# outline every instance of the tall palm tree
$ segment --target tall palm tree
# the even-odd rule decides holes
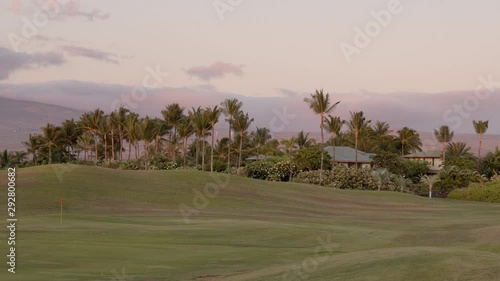
[[[401,156],[405,155],[405,154],[414,152],[418,151],[422,151],[421,147],[422,143],[419,135],[416,130],[407,127],[403,127],[403,128],[397,131],[397,136],[395,140],[396,144],[396,146],[401,147]]]
[[[241,166],[243,139],[247,131],[254,119],[249,117],[248,113],[244,114],[243,112],[239,112],[235,117],[233,121],[233,125],[235,130],[238,132],[239,136],[239,153],[238,164],[238,168]]]
[[[77,141],[78,137],[81,133],[81,131],[74,119],[68,119],[64,121],[63,121],[61,125],[61,144],[63,145],[65,152],[71,157],[75,156],[74,155],[74,149],[77,144]]]
[[[87,160],[88,151],[89,153],[92,149],[92,138],[90,134],[86,132],[83,133],[83,134],[79,136],[77,142],[78,142],[78,146],[84,151],[84,160]]]
[[[11,167],[15,165],[15,161],[14,157],[12,153],[8,152],[8,150],[4,150],[4,151],[0,153],[0,168],[7,168]]]
[[[320,173],[319,184],[322,185],[323,164],[324,156],[324,147],[323,149],[324,141],[324,135],[323,131],[325,114],[332,112],[335,107],[341,102],[339,101],[331,105],[329,93],[324,94],[322,89],[320,90],[316,90],[314,94],[309,97],[304,98],[304,100],[309,106],[312,111],[316,114],[320,115],[320,120],[321,142],[321,154]]]
[[[210,171],[213,172],[214,155],[214,151],[215,131],[215,124],[218,123],[220,115],[221,115],[222,111],[221,107],[219,109],[217,105],[213,107],[208,107],[206,110],[206,114],[207,114],[211,129],[211,146],[210,167]]]
[[[131,156],[132,144],[134,147],[136,160],[138,157],[138,144],[139,136],[138,129],[139,115],[136,113],[132,112],[126,116],[125,123],[124,122],[125,128],[126,136],[128,144],[128,160],[130,160]]]
[[[98,159],[98,143],[99,131],[102,120],[104,113],[103,111],[98,108],[92,112],[93,111],[89,112],[83,114],[80,118],[80,122],[79,123],[82,127],[82,129],[92,134],[94,138],[95,157],[94,160],[96,163]]]
[[[29,135],[28,141],[23,142],[23,144],[26,148],[28,153],[32,155],[33,164],[36,165],[37,161],[37,157],[38,151],[41,145],[40,138],[38,135],[34,135],[30,134]]]
[[[359,111],[361,112],[350,112],[351,118],[348,123],[348,126],[350,130],[353,134],[354,135],[355,147],[355,159],[356,169],[358,166],[358,147],[359,137],[362,132],[367,130],[371,121],[372,120],[367,120],[365,119],[363,111]]]
[[[47,148],[48,150],[48,164],[52,164],[52,149],[57,149],[58,147],[61,143],[62,142],[61,137],[61,128],[49,123],[46,126],[41,128],[42,130],[41,141],[42,139],[42,146]]]
[[[231,147],[231,135],[233,123],[233,121],[236,116],[241,109],[242,105],[243,105],[242,102],[235,98],[228,98],[221,103],[222,111],[226,117],[227,118],[226,120],[229,124],[228,146],[227,164],[228,172],[229,172],[230,165]]]
[[[207,112],[199,107],[197,109],[193,108],[189,113],[189,115],[193,129],[197,137],[196,158],[196,166],[198,166],[198,161],[200,145],[199,144],[202,140],[202,170],[204,170],[205,162],[205,137],[210,129],[211,124]]]
[[[488,128],[488,124],[489,122],[488,120],[484,121],[480,120],[479,121],[473,120],[473,124],[475,131],[479,136],[480,141],[479,139],[478,158],[478,170],[481,156],[481,151],[483,140],[483,136],[486,132]]]
[[[188,139],[193,133],[193,127],[190,122],[189,118],[185,117],[183,117],[181,121],[178,123],[177,128],[177,132],[179,136],[183,141],[183,165],[185,168],[186,164],[187,146]]]
[[[327,131],[327,132],[331,133],[332,139],[333,152],[332,159],[333,163],[332,167],[332,171],[334,167],[336,162],[335,159],[335,140],[337,136],[340,132],[342,128],[342,127],[345,123],[345,120],[341,120],[341,118],[337,116],[338,117],[332,117],[330,114],[325,120],[325,121],[324,125]]]
[[[122,153],[123,155],[123,142],[125,138],[126,128],[125,128],[127,116],[130,112],[131,111],[123,106],[120,106],[119,108],[114,111],[110,114],[110,120],[113,124],[113,128],[116,132],[118,136],[119,140],[119,153],[118,157],[120,161],[123,160]]]
[[[431,176],[427,175],[423,175],[422,177],[421,175],[420,182],[429,186],[429,198],[432,198],[432,191],[433,187],[436,183],[440,181],[440,179],[439,175],[433,175]]]
[[[267,143],[272,137],[268,128],[261,128],[257,127],[255,132],[252,132],[251,136],[253,144],[255,148],[257,157],[257,161],[259,160],[259,156],[261,152],[261,148],[265,145],[267,144]]]
[[[439,130],[434,129],[434,134],[436,138],[442,145],[442,153],[443,163],[445,162],[446,158],[445,152],[447,144],[452,141],[455,132],[451,132],[448,126],[444,125],[439,128]]]
[[[304,131],[300,131],[302,132],[299,132],[296,138],[297,145],[299,149],[303,148],[304,147],[309,147],[315,144],[315,140],[314,139],[310,139],[309,136],[310,133],[304,134]]]
[[[138,128],[138,134],[143,143],[144,151],[144,160],[146,170],[148,168],[149,154],[149,148],[150,144],[154,141],[156,135],[155,128],[155,123],[154,119],[149,118],[151,117],[146,116],[146,117],[140,119],[138,123],[137,130]]]
[[[172,140],[173,136],[177,134],[177,127],[184,116],[184,112],[185,108],[180,106],[178,103],[173,103],[168,105],[167,105],[165,109],[161,111],[162,114],[169,127],[174,129],[169,134],[169,138],[167,147],[167,151],[169,156],[172,160],[175,160],[175,146],[172,145]]]

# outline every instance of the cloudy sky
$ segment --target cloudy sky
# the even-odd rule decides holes
[[[319,0],[309,1],[287,0],[209,0],[199,1],[173,0],[111,1],[83,0],[8,0],[0,2],[0,96],[36,101],[88,110],[99,107],[109,112],[116,104],[126,104],[142,114],[157,115],[167,103],[178,102],[188,107],[216,105],[226,97],[237,97],[245,102],[244,107],[255,119],[254,125],[270,127],[273,131],[318,131],[317,120],[302,99],[320,87],[341,103],[333,114],[348,118],[349,111],[364,110],[369,118],[388,122],[396,129],[406,125],[426,132],[446,123],[458,132],[472,132],[472,119],[490,119],[490,133],[500,134],[499,108],[500,100],[500,17],[500,0],[469,1],[465,0],[382,0],[349,1]]]

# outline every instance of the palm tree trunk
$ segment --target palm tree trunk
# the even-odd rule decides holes
[[[122,161],[122,156],[123,140],[123,136],[121,132],[119,134],[119,140],[120,144],[119,149],[119,160]]]
[[[204,171],[205,165],[205,138],[204,134],[206,133],[203,133],[202,144],[202,171]]]
[[[196,163],[196,168],[198,168],[199,160],[199,153],[200,141],[199,137],[197,137],[196,142],[196,150],[195,157],[196,155],[195,159],[196,157],[195,165]]]
[[[106,163],[107,159],[107,134],[105,134],[107,133],[103,134],[104,144],[104,160]]]
[[[321,145],[320,143],[321,150],[321,160],[320,167],[319,182],[320,187],[322,184],[323,169],[324,155],[324,136],[323,129],[324,115],[325,114],[321,113],[321,122],[320,126],[321,134]]]
[[[95,149],[95,155],[94,162],[97,163],[98,151],[98,136],[96,132],[94,132]]]
[[[241,165],[242,149],[243,135],[244,134],[240,133],[240,139],[239,152],[238,167],[239,169]]]
[[[49,152],[47,153],[49,153],[48,157],[49,155],[48,160],[48,164],[51,164],[52,163],[52,159],[51,146],[49,146]]]
[[[113,163],[115,159],[115,153],[114,138],[114,132],[115,131],[111,130],[111,146],[112,148],[111,155]]]
[[[232,124],[231,126],[232,122],[230,118],[229,120],[229,126],[228,143],[228,156],[227,169],[229,174],[230,172],[230,161],[231,145],[231,130]]]
[[[332,162],[332,170],[333,170],[336,163],[335,156],[336,151],[334,150],[336,150],[335,143],[335,134],[332,134],[332,145],[333,149],[332,154],[333,157]]]
[[[128,140],[128,159],[130,162],[131,156],[132,144],[130,140]]]
[[[480,166],[481,150],[481,149],[483,141],[483,134],[480,134],[480,139],[478,151],[478,158],[477,169],[479,172]]]
[[[355,160],[356,170],[358,167],[358,139],[359,137],[358,132],[355,132]]]
[[[214,137],[215,131],[214,123],[212,121],[212,133],[211,150],[211,161],[210,168],[211,172],[213,172],[213,168],[214,152],[214,141],[215,135]]]
[[[442,152],[443,164],[444,166],[446,155],[445,156],[446,147],[445,142],[443,142],[442,145]]]
[[[186,154],[187,148],[186,150],[187,142],[187,137],[184,138],[183,147],[183,165],[185,168],[186,164]]]

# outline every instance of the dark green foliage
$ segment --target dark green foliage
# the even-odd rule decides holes
[[[301,148],[294,156],[295,161],[297,165],[298,170],[303,171],[307,171],[318,170],[320,169],[321,157],[322,148],[317,145],[316,146],[306,147]],[[324,155],[323,168],[324,170],[331,169],[331,157],[325,150]]]
[[[391,173],[396,175],[403,176],[412,180],[412,182],[417,183],[419,180],[419,175],[429,173],[429,165],[426,161],[409,160],[402,158],[397,154],[392,153],[388,152],[382,152],[372,157],[374,167],[387,169]]]
[[[448,198],[453,199],[463,200],[476,201],[491,202],[500,203],[500,181],[493,181],[495,182],[481,183],[477,183],[471,184],[471,186],[467,188],[455,190],[448,194]]]
[[[435,188],[437,190],[449,190],[468,187],[472,183],[481,181],[481,176],[477,171],[465,169],[461,169],[455,166],[450,166],[444,168],[439,172],[440,182],[436,183]]]

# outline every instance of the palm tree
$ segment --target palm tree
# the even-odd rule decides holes
[[[403,127],[403,128],[397,131],[397,136],[395,140],[396,144],[396,145],[401,147],[401,156],[405,155],[405,154],[414,152],[418,151],[422,151],[421,147],[422,143],[419,135],[416,130],[408,128],[409,127]]]
[[[348,126],[350,130],[353,134],[354,135],[355,147],[355,159],[356,169],[358,166],[358,145],[359,137],[362,132],[366,131],[369,126],[370,120],[367,121],[362,110],[361,112],[350,112],[351,116],[351,120],[348,122]]]
[[[228,146],[227,167],[229,172],[230,165],[231,145],[231,135],[233,123],[234,119],[238,113],[240,111],[243,104],[238,99],[234,98],[228,98],[221,103],[223,113],[227,118],[226,120],[229,124]]]
[[[197,137],[196,156],[196,166],[198,166],[199,148],[200,150],[199,144],[202,140],[202,170],[204,170],[205,162],[205,137],[210,129],[211,124],[208,115],[205,110],[201,109],[201,106],[196,109],[192,108],[192,111],[189,112],[189,115],[193,129]]]
[[[193,127],[190,122],[189,118],[185,117],[183,117],[181,121],[177,124],[177,132],[179,136],[183,141],[183,165],[185,168],[186,164],[187,146],[188,137],[189,138],[193,133]]]
[[[92,138],[90,134],[86,132],[81,135],[78,138],[77,143],[78,141],[78,145],[84,152],[84,160],[87,160],[87,155],[92,149]]]
[[[280,142],[280,146],[281,148],[288,156],[290,164],[289,171],[290,169],[290,177],[289,181],[293,180],[292,179],[293,169],[292,153],[297,149],[297,145],[296,140],[295,138],[291,138],[289,139],[282,139]]]
[[[324,157],[324,150],[323,146],[324,142],[324,135],[323,131],[325,114],[329,113],[341,102],[339,101],[331,105],[330,100],[329,93],[324,94],[322,89],[320,90],[316,90],[314,94],[313,94],[308,98],[304,98],[304,100],[309,106],[312,111],[316,114],[320,115],[320,120],[321,142],[321,157],[320,170],[319,185],[322,185],[323,163]]]
[[[339,117],[332,117],[330,114],[326,119],[324,125],[327,131],[327,132],[331,133],[332,137],[332,143],[333,149],[332,162],[333,160],[332,171],[334,167],[336,162],[335,161],[335,140],[342,128],[342,127],[345,123],[346,122]]]
[[[139,119],[139,115],[136,113],[131,112],[131,113],[126,116],[125,123],[124,122],[125,128],[126,136],[128,144],[128,160],[130,160],[131,156],[132,145],[134,145],[135,154],[136,160],[138,157],[138,145],[139,135],[137,126],[138,126]]]
[[[402,176],[399,176],[395,178],[395,180],[396,184],[400,187],[400,191],[403,192],[405,192],[404,191],[412,181],[409,179]]]
[[[257,127],[255,132],[252,132],[251,136],[256,152],[257,157],[257,161],[259,160],[259,156],[261,152],[261,148],[265,145],[267,144],[267,143],[272,137],[268,128],[261,128]]]
[[[473,159],[474,155],[470,152],[471,148],[471,147],[466,144],[468,143],[462,142],[452,142],[447,145],[445,153],[447,161],[451,161],[460,158],[464,158]]]
[[[296,138],[297,145],[299,149],[303,148],[304,147],[309,147],[315,144],[315,140],[309,138],[309,133],[305,134],[304,135],[304,131],[300,131],[302,132],[299,132]]]
[[[62,142],[61,137],[61,128],[49,123],[46,126],[41,128],[42,130],[41,141],[42,139],[42,146],[47,148],[48,150],[48,164],[52,164],[52,149],[54,149],[58,147],[61,143]]]
[[[390,180],[392,175],[386,170],[375,170],[373,173],[377,181],[378,191],[380,191],[382,186],[384,182]]]
[[[12,153],[8,152],[8,150],[4,150],[4,151],[0,153],[0,168],[7,168],[11,167],[15,165],[15,161],[14,157]]]
[[[63,121],[61,125],[61,143],[64,147],[65,152],[69,154],[71,158],[72,157],[74,156],[74,148],[77,144],[78,137],[81,133],[80,129],[74,120],[75,119],[68,119],[64,121]]]
[[[213,172],[214,152],[215,131],[215,124],[218,123],[221,112],[222,114],[222,109],[218,108],[218,106],[217,105],[212,108],[208,107],[206,110],[211,129],[211,152],[210,167],[210,171]]]
[[[483,140],[483,136],[486,132],[488,128],[488,123],[489,123],[488,119],[487,121],[478,120],[480,121],[473,120],[473,124],[475,131],[479,136],[480,140],[479,139],[478,158],[478,170],[481,156],[481,151]]]
[[[377,121],[375,125],[373,126],[372,130],[372,134],[374,142],[376,146],[377,152],[384,151],[393,151],[394,149],[394,141],[395,137],[391,135],[392,131],[390,128],[389,124],[385,122]]]
[[[93,111],[89,112],[83,114],[80,118],[80,122],[79,122],[82,127],[82,129],[92,134],[94,138],[95,157],[94,161],[97,162],[98,158],[98,139],[99,131],[102,120],[104,114],[103,111],[98,108],[92,112]]]
[[[35,135],[29,134],[29,136],[28,141],[23,142],[23,144],[26,148],[28,153],[32,155],[33,164],[36,165],[37,161],[37,154],[41,144],[40,139],[41,138],[37,135]]]
[[[452,141],[455,132],[451,132],[448,126],[444,125],[439,128],[439,131],[435,129],[434,134],[436,138],[442,145],[442,152],[443,164],[445,161],[446,156],[445,153],[446,147],[448,143]]]
[[[162,114],[166,122],[170,128],[173,128],[173,132],[169,132],[169,137],[168,144],[167,148],[168,154],[172,160],[175,160],[175,146],[172,145],[172,137],[177,134],[177,127],[182,119],[184,115],[183,113],[185,108],[180,106],[178,103],[173,103],[168,105],[167,105],[165,109],[161,111]]]
[[[429,186],[429,198],[432,198],[432,189],[435,184],[440,181],[440,177],[437,175],[427,176],[429,175],[423,175],[422,177],[421,175],[420,182]]]
[[[234,117],[233,122],[234,129],[238,132],[239,136],[239,150],[238,169],[241,165],[243,139],[250,125],[254,120],[254,119],[249,117],[248,113],[244,114],[243,112],[240,112]]]
[[[127,116],[130,112],[128,109],[123,106],[120,106],[119,108],[114,111],[110,114],[110,120],[113,124],[113,129],[117,132],[119,140],[119,155],[118,157],[120,161],[123,160],[122,154],[123,150],[123,141],[125,138],[126,128],[125,128]]]
[[[143,143],[144,151],[144,158],[145,168],[148,169],[149,153],[149,147],[152,141],[154,141],[156,135],[155,128],[155,123],[154,119],[149,118],[151,117],[146,116],[146,117],[140,119],[138,123],[137,130],[138,128],[138,134]]]

